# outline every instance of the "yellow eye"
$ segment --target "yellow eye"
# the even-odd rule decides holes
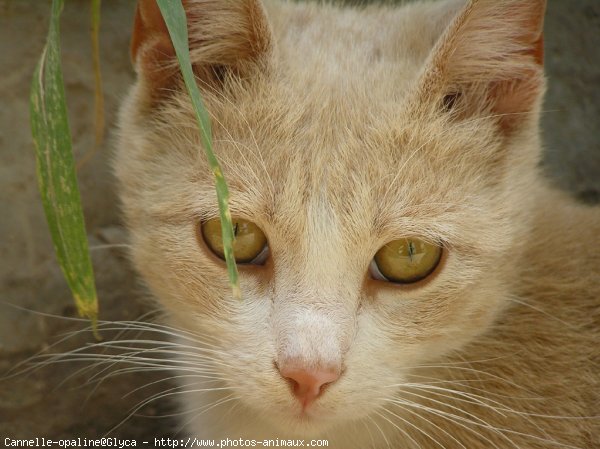
[[[257,225],[247,220],[234,218],[232,221],[235,239],[233,245],[234,254],[237,263],[247,263],[261,265],[266,261],[268,254],[268,248],[266,236]],[[201,230],[202,236],[207,245],[213,253],[223,260],[225,259],[224,255],[222,238],[221,223],[219,218],[206,221],[201,224]]]
[[[406,238],[390,242],[383,246],[376,254],[371,264],[370,270],[372,275],[375,279],[384,280],[391,282],[407,284],[416,282],[425,278],[433,272],[439,263],[441,258],[442,250],[440,246],[428,243],[418,239],[412,238]]]

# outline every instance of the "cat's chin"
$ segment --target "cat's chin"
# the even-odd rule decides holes
[[[283,432],[291,432],[299,436],[308,437],[320,434],[336,426],[339,422],[331,414],[307,410],[309,411],[293,412],[286,417],[278,416],[268,420],[278,429]]]
[[[336,430],[343,427],[348,422],[337,420],[331,417],[327,418],[322,416],[292,416],[287,418],[277,417],[273,419],[267,419],[268,435],[291,438],[318,438],[332,433],[336,433]]]
[[[211,411],[196,416],[188,422],[187,431],[189,435],[208,435],[215,438],[236,437],[261,439],[268,438],[316,438],[342,425],[346,421],[338,419],[329,412],[314,410],[302,411],[295,409],[281,410],[265,413],[264,409],[260,411],[238,402],[237,407],[229,413],[228,420],[222,420],[219,413],[211,413]]]

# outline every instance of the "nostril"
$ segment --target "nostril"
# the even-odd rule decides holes
[[[286,379],[290,385],[295,395],[299,392],[300,388],[301,388],[299,383],[297,381],[290,377],[284,377],[284,379]]]
[[[299,368],[295,367],[284,367],[280,369],[281,375],[289,381],[295,396],[300,400],[304,407],[308,405],[321,395],[325,386],[334,382],[339,378],[339,372],[336,370]]]

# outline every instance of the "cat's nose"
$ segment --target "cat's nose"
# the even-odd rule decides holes
[[[280,368],[280,374],[291,382],[293,389],[293,393],[297,399],[301,402],[304,410],[307,407],[319,397],[323,391],[323,387],[336,381],[340,377],[339,370],[334,369],[304,368],[300,368],[296,366],[285,366]]]

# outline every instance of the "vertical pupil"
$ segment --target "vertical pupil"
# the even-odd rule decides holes
[[[411,241],[409,241],[408,244],[408,255],[412,262],[413,256],[416,252],[414,243]]]
[[[234,226],[234,236],[237,236],[238,232],[238,227],[239,225],[237,221]]]

